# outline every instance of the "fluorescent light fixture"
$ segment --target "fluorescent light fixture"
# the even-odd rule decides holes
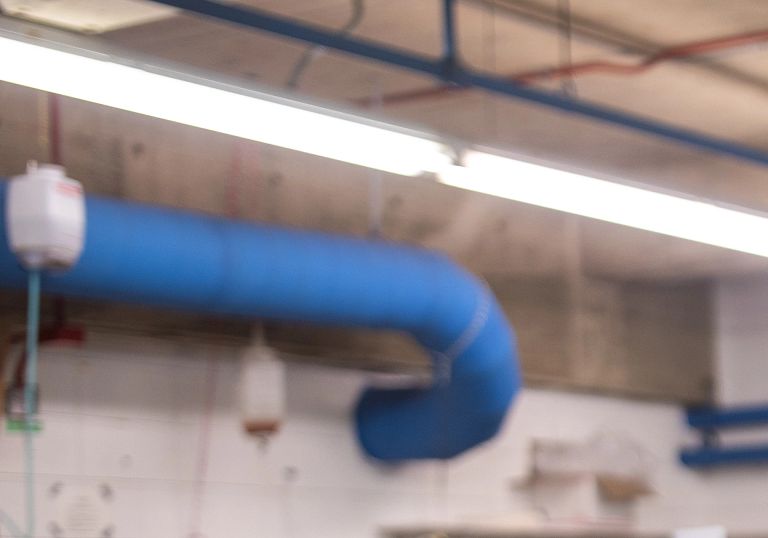
[[[88,54],[43,46],[33,41],[18,40],[0,36],[0,80],[149,116],[397,174],[412,176],[437,170],[451,162],[445,145],[424,135],[350,115],[346,115],[266,93],[238,89],[233,87],[216,87],[216,83],[165,74],[151,68],[121,63],[107,55]]]
[[[449,166],[439,174],[441,183],[529,204],[738,251],[768,257],[768,218],[747,212],[719,206],[712,203],[603,180],[478,151],[467,151],[463,166]]]
[[[397,174],[411,176],[435,171],[442,183],[552,209],[761,256],[768,257],[768,218],[749,212],[635,186],[616,183],[479,151],[466,151],[462,166],[452,166],[449,147],[427,133],[417,132],[268,93],[241,88],[89,50],[32,37],[21,32],[0,28],[0,80],[136,113]]]

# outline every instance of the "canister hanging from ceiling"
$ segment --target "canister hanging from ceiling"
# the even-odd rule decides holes
[[[285,375],[283,362],[278,359],[275,351],[262,343],[255,343],[244,350],[241,357],[239,396],[243,428],[248,434],[261,436],[277,433],[283,421],[285,406]]]

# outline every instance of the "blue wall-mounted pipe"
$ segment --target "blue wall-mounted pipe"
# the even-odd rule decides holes
[[[768,445],[762,444],[760,445],[746,445],[730,447],[704,447],[692,449],[686,449],[680,452],[680,460],[684,465],[694,468],[711,468],[718,467],[751,465],[768,463]]]
[[[692,408],[687,411],[687,422],[692,428],[701,429],[720,429],[725,428],[748,427],[768,424],[768,406],[762,405],[756,405],[752,406],[742,406],[726,408]]]
[[[768,444],[721,446],[718,434],[719,430],[737,428],[748,428],[768,424],[768,406],[737,406],[728,408],[698,407],[687,409],[686,416],[688,425],[698,431],[701,436],[701,446],[683,449],[680,453],[680,461],[687,466],[697,468],[723,467],[731,465],[764,464],[768,463]]]
[[[427,389],[368,389],[362,394],[355,412],[359,440],[369,455],[384,460],[450,458],[495,436],[520,385],[514,338],[507,320],[487,287],[445,257],[434,252],[394,244],[238,222],[198,214],[89,196],[86,203],[87,221],[85,250],[77,266],[66,274],[44,277],[44,291],[72,296],[245,317],[302,321],[330,325],[398,330],[410,333],[436,360],[452,362],[447,379]],[[8,248],[4,233],[6,181],[0,181],[0,285],[23,288],[27,277]]]
[[[361,38],[338,34],[323,28],[289,19],[255,8],[222,3],[212,0],[152,0],[158,3],[172,6],[200,15],[289,38],[434,77],[447,83],[467,87],[473,87],[548,107],[678,143],[697,149],[768,167],[768,152],[763,150],[609,107],[566,96],[559,92],[548,91],[521,84],[503,77],[481,73],[462,66],[458,63],[459,53],[456,47],[453,9],[454,0],[444,0],[444,58],[433,58],[389,45],[385,45]]]

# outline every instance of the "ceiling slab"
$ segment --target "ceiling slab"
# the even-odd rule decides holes
[[[127,27],[144,24],[173,17],[177,13],[176,9],[161,5],[131,0],[100,0],[96,2],[89,0],[0,0],[0,8],[6,13],[13,16],[57,27],[89,34],[108,32]]]

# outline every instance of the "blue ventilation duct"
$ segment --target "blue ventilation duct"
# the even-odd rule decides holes
[[[402,331],[410,334],[430,352],[443,376],[431,389],[366,389],[356,407],[356,423],[361,444],[369,455],[384,460],[451,458],[495,436],[519,387],[517,356],[509,325],[493,296],[483,284],[440,254],[404,246],[239,222],[168,209],[90,196],[87,200],[86,246],[79,264],[69,272],[44,278],[44,290],[50,293],[228,315]],[[7,287],[23,287],[27,278],[3,239],[0,245],[0,283]],[[0,227],[4,227],[6,182],[0,180]]]

